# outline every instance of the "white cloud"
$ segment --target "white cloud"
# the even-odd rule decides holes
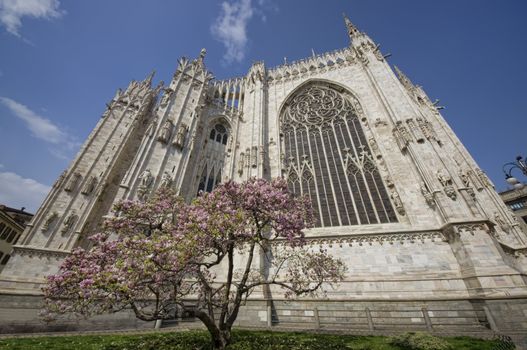
[[[5,27],[8,32],[18,37],[21,37],[19,31],[22,25],[22,17],[29,17],[45,19],[49,20],[61,17],[65,13],[59,8],[61,3],[57,0],[0,0],[0,21]]]
[[[40,183],[34,179],[24,178],[13,172],[0,172],[0,203],[15,208],[26,207],[29,212],[35,212],[38,208],[49,191],[50,191],[51,187]]]
[[[24,121],[27,127],[35,137],[57,146],[66,146],[67,150],[72,150],[78,147],[79,145],[75,138],[70,135],[51,122],[51,121],[39,115],[24,105],[9,98],[0,96],[0,102],[8,108],[15,116]]]
[[[246,47],[248,42],[247,35],[247,25],[255,12],[255,8],[251,5],[251,0],[240,0],[232,2],[222,2],[220,14],[211,27],[211,31],[214,37],[225,46],[226,52],[223,59],[228,63],[237,62],[241,62],[245,56]]]

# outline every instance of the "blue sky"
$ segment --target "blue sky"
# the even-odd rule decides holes
[[[394,54],[388,61],[399,67],[417,84],[422,85],[432,99],[440,99],[445,108],[443,115],[479,164],[489,175],[499,189],[506,189],[501,167],[519,154],[527,155],[526,132],[527,70],[525,66],[527,51],[527,2],[522,0],[496,1],[484,0],[402,1],[386,0],[314,1],[302,0],[280,1],[276,0],[182,1],[160,0],[0,0],[0,203],[35,211],[56,178],[68,165],[95,124],[117,88],[126,86],[131,79],[143,79],[153,68],[157,71],[156,80],[170,80],[180,56],[196,57],[203,46],[207,49],[206,64],[218,79],[245,74],[253,61],[263,60],[268,67],[309,56],[312,49],[318,53],[345,47],[348,41],[341,13],[346,12],[353,22],[380,44],[383,52]]]

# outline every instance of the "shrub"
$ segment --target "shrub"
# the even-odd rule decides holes
[[[427,333],[421,332],[408,332],[391,338],[390,343],[403,349],[412,350],[453,350],[446,340],[439,338]]]

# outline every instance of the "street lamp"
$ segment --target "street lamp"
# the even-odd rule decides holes
[[[503,165],[503,170],[505,177],[506,182],[514,187],[514,189],[518,190],[522,189],[525,185],[516,178],[511,173],[513,169],[519,169],[527,177],[527,164],[525,160],[522,156],[516,156],[516,162],[507,163]]]

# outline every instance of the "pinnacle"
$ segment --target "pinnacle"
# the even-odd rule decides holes
[[[346,27],[347,27],[348,33],[350,37],[350,39],[353,37],[357,36],[361,33],[360,32],[357,28],[350,20],[344,12],[343,15]]]

